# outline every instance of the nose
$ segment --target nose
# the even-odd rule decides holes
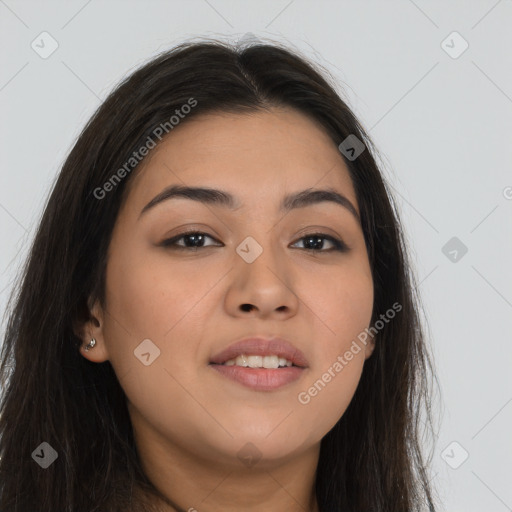
[[[290,267],[285,264],[283,257],[279,258],[278,251],[268,247],[250,264],[236,254],[233,272],[229,273],[231,281],[225,299],[225,306],[231,316],[244,317],[273,318],[283,320],[293,316],[297,313],[300,302],[294,290],[293,276]]]

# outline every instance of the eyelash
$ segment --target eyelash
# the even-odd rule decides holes
[[[325,239],[331,242],[334,246],[333,248],[325,250],[320,248],[320,250],[307,248],[298,248],[306,251],[315,252],[331,252],[335,251],[340,252],[347,252],[350,248],[341,240],[323,233],[308,233],[297,240],[300,241],[309,238],[315,237]],[[209,238],[218,242],[213,236],[203,232],[191,230],[191,231],[184,232],[172,238],[165,240],[161,243],[161,246],[174,250],[186,250],[194,252],[198,250],[214,246],[198,247],[186,247],[177,245],[176,242],[187,236],[198,235],[205,235]]]

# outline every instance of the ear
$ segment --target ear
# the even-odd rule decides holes
[[[375,337],[371,337],[369,341],[366,343],[365,348],[365,360],[366,360],[372,355],[375,348]]]
[[[88,319],[74,326],[74,332],[82,341],[80,348],[80,354],[89,361],[98,363],[107,361],[109,357],[108,351],[106,346],[104,333],[105,329],[105,321],[106,315],[98,301],[96,301],[93,306],[88,308]],[[90,342],[93,337],[96,342],[94,346],[88,350],[85,349]]]

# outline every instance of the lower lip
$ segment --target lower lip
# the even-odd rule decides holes
[[[210,364],[214,369],[226,377],[232,380],[240,383],[249,388],[259,391],[270,391],[275,390],[300,378],[305,368],[293,366],[275,369],[257,368],[242,367],[233,365],[229,366],[218,364]]]

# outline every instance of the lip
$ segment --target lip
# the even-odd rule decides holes
[[[243,354],[248,355],[276,355],[292,362],[295,366],[303,369],[309,366],[308,362],[305,356],[299,349],[283,338],[276,337],[270,338],[259,337],[253,337],[245,338],[234,343],[215,355],[210,360],[210,364],[215,364],[220,365]]]
[[[300,378],[305,370],[309,367],[308,361],[302,352],[288,341],[282,338],[250,337],[237,341],[212,357],[209,365],[222,375],[247,387],[257,391],[273,391]],[[243,367],[234,365],[230,366],[222,365],[227,361],[233,359],[242,354],[249,355],[276,355],[292,362],[293,366],[272,369]]]
[[[292,366],[275,369],[255,368],[232,366],[225,366],[221,364],[211,364],[210,366],[222,375],[228,378],[256,391],[273,391],[300,378],[306,369],[301,367]]]

